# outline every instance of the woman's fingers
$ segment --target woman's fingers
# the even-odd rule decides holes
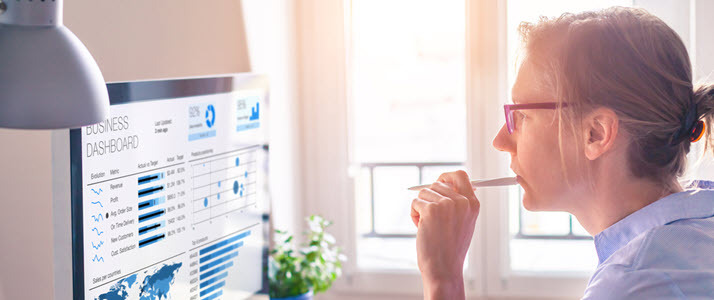
[[[473,187],[466,172],[461,170],[453,172],[445,173],[441,174],[436,183],[432,184],[432,189],[439,193],[446,195],[448,189],[456,192],[466,198],[472,207],[479,208],[480,204],[475,195]],[[443,187],[445,183],[446,188]]]
[[[420,190],[417,197],[420,199],[431,202],[438,202],[438,201],[446,196],[439,193],[434,190],[429,188],[425,188],[425,189]]]
[[[415,205],[414,201],[419,200],[421,201],[415,204],[420,206],[418,208],[412,207],[411,217],[417,228],[420,214],[421,215],[426,204],[432,203],[435,204],[446,200],[453,201],[460,201],[465,204],[468,200],[463,196],[456,192],[444,183],[436,182],[429,188],[421,189],[416,199],[414,199],[412,206]]]
[[[428,188],[419,191],[418,198],[413,200],[410,214],[413,222],[418,227],[419,221],[425,207],[430,203],[435,204],[445,200],[454,201],[458,207],[465,207],[469,205],[478,207],[478,201],[476,198],[467,174],[463,171],[456,171],[442,174],[437,181]]]
[[[462,195],[468,197],[474,194],[472,186],[470,182],[468,174],[462,170],[457,170],[459,171],[445,173],[441,174],[437,181],[446,183],[454,187],[455,191]]]
[[[437,181],[432,184],[429,189],[430,190],[440,195],[454,199],[464,199],[467,197],[455,191],[453,187],[443,182],[441,182]]]
[[[429,201],[426,201],[418,198],[414,198],[412,202],[411,207],[411,212],[410,214],[413,222],[416,227],[418,228],[420,217],[425,208],[429,203]]]

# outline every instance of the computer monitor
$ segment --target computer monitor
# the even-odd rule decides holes
[[[110,97],[110,117],[98,124],[70,130],[72,269],[73,299],[243,299],[260,290],[264,274],[265,246],[267,147],[266,127],[267,79],[250,73],[214,77],[113,83],[107,85]]]

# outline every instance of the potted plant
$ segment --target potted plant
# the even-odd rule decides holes
[[[313,295],[325,291],[330,288],[332,284],[341,274],[341,263],[347,259],[335,244],[335,238],[324,230],[332,223],[319,216],[313,215],[306,219],[309,226],[305,235],[306,241],[298,251],[294,247],[293,236],[284,231],[276,230],[274,248],[270,253],[268,270],[270,299],[295,300],[303,300],[312,299]]]

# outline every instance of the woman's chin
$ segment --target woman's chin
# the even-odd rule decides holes
[[[524,191],[522,198],[522,203],[524,208],[529,211],[535,211],[537,206],[535,204],[532,198],[529,193],[525,192]]]
[[[547,198],[540,197],[539,195],[533,193],[533,191],[528,184],[522,177],[518,176],[518,182],[521,186],[523,192],[522,197],[522,203],[524,208],[529,211],[544,211],[548,210],[549,206],[547,202]]]
[[[531,211],[542,211],[547,210],[537,198],[533,197],[530,193],[524,191],[522,199],[523,206],[526,210]]]

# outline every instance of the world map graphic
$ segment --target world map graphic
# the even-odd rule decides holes
[[[171,288],[174,282],[174,278],[183,263],[175,263],[177,264],[164,265],[158,268],[154,269],[152,273],[148,271],[131,275],[118,281],[109,287],[109,290],[95,298],[95,300],[153,300],[162,300],[171,299]]]

